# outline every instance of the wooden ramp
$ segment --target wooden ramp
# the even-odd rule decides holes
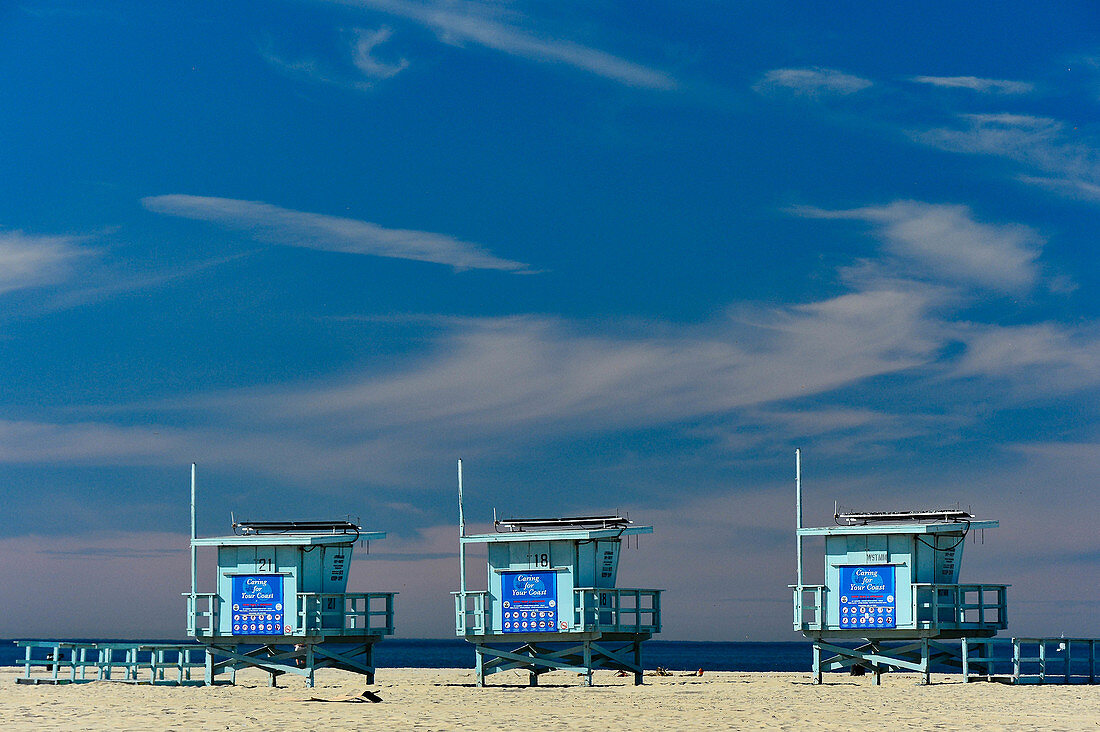
[[[1073,684],[1092,685],[1100,682],[1097,666],[1097,654],[1100,649],[1100,638],[1033,637],[1011,639],[1011,645],[995,643],[993,639],[963,639],[963,674],[966,681],[986,681],[1011,684]]]
[[[15,680],[21,684],[49,684],[53,685],[99,681],[112,681],[137,684],[202,685],[206,653],[202,646],[195,644],[162,644],[44,641],[16,641],[16,645],[24,649],[24,658],[16,663],[24,666],[24,674]]]

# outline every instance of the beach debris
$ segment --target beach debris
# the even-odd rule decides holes
[[[311,697],[300,700],[306,702],[334,702],[357,703],[364,703],[368,702],[373,703],[383,702],[382,698],[370,690],[365,690],[360,693],[354,693],[341,697],[331,699],[318,697]]]

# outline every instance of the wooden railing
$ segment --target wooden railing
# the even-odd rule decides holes
[[[218,634],[220,599],[217,593],[183,593],[187,603],[187,631],[190,636],[209,636]]]
[[[464,592],[452,592],[455,603],[456,636],[472,635],[484,635],[492,630],[490,594],[486,591],[468,591]]]
[[[815,630],[822,630],[824,626],[824,594],[826,589],[824,585],[788,585],[793,591],[793,617],[794,629],[798,631]],[[807,603],[807,595],[811,597]]]
[[[324,634],[389,635],[394,633],[394,598],[397,593],[389,592],[367,593],[297,593],[295,608],[296,624],[289,636]],[[223,635],[220,629],[220,613],[222,602],[216,593],[196,593],[193,599],[191,593],[186,593],[188,612],[188,633],[195,637],[211,637]],[[241,633],[232,635],[248,635]]]
[[[973,584],[913,584],[913,616],[916,628],[925,629],[956,630],[998,630],[1007,628],[1007,585]]]
[[[656,633],[661,630],[661,590],[624,588],[575,588],[574,593],[574,618],[571,630],[610,632]]]
[[[560,607],[558,613],[559,623],[556,632],[605,632],[658,633],[661,628],[661,590],[625,588],[575,588],[572,611],[567,607]],[[493,634],[492,596],[486,591],[452,592],[455,599],[455,626],[457,636]]]
[[[898,623],[897,629],[930,630],[999,630],[1007,627],[1007,585],[973,584],[936,584],[914,583],[912,587],[912,623],[905,625]],[[828,589],[823,585],[791,585],[793,596],[793,627],[799,631],[822,631],[841,630],[837,627],[827,627],[825,619],[825,599]]]
[[[352,631],[356,634],[373,635],[388,635],[394,633],[394,597],[397,593],[390,592],[372,593],[297,593],[297,613],[298,621],[296,630],[297,634],[311,634],[319,632],[340,633]]]

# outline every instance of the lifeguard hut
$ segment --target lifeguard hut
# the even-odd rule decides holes
[[[932,662],[941,662],[962,668],[967,654],[965,641],[960,648],[952,642],[968,638],[989,638],[1007,627],[1007,585],[958,583],[965,540],[977,531],[999,527],[998,521],[978,520],[968,512],[958,509],[888,512],[835,512],[833,526],[807,528],[802,526],[800,453],[796,453],[797,584],[791,586],[794,594],[794,629],[813,641],[813,682],[822,683],[822,672],[856,668],[872,671],[876,685],[885,671],[905,669],[922,673],[924,683],[929,683]],[[824,537],[824,584],[803,584],[803,542],[806,537]],[[972,667],[983,659],[968,659]]]
[[[456,634],[475,645],[477,686],[484,686],[487,675],[508,670],[528,670],[530,685],[537,686],[539,675],[559,669],[579,673],[590,687],[595,668],[632,672],[635,684],[642,684],[641,643],[661,631],[660,590],[617,588],[616,583],[621,546],[629,537],[652,533],[652,527],[635,525],[628,519],[614,515],[577,517],[494,520],[494,533],[467,536],[461,506],[461,466],[460,462],[460,590],[455,594]],[[466,549],[475,544],[487,545],[487,590],[471,591],[466,587]]]
[[[347,593],[346,588],[354,545],[384,538],[385,532],[367,532],[353,521],[233,521],[233,535],[199,538],[195,534],[194,469],[192,465],[191,593],[187,593],[188,633],[206,647],[205,684],[213,684],[220,673],[229,671],[231,683],[238,669],[253,667],[269,673],[272,687],[278,676],[287,673],[304,676],[312,688],[316,669],[330,667],[361,673],[374,683],[373,645],[394,630],[394,592]],[[196,550],[202,546],[217,550],[216,592],[197,592]]]

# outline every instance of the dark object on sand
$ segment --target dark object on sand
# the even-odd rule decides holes
[[[361,703],[367,702],[376,703],[381,702],[383,699],[373,692],[366,690],[359,694],[351,694],[347,696],[333,699],[329,699],[317,697],[312,697],[302,700],[309,702],[338,702]]]

